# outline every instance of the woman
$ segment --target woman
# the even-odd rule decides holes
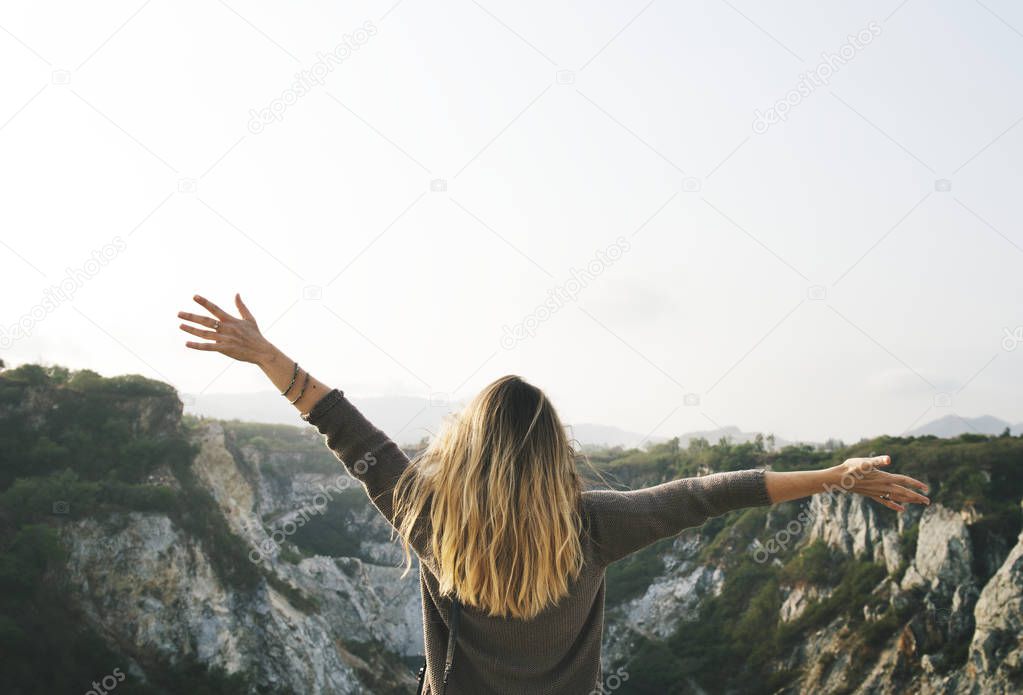
[[[263,337],[251,312],[236,294],[238,319],[200,296],[193,298],[213,316],[181,312],[183,330],[207,341],[185,343],[189,348],[218,352],[259,366],[287,399],[326,437],[326,444],[365,487],[372,502],[399,533],[409,568],[412,549],[419,558],[427,667],[425,692],[457,694],[502,693],[562,693],[574,695],[600,691],[605,568],[611,563],[658,540],[735,509],[783,502],[837,489],[865,495],[894,510],[904,511],[903,503],[929,503],[927,498],[909,488],[928,489],[913,478],[880,471],[891,462],[888,456],[850,460],[829,469],[801,472],[739,471],[675,480],[636,491],[583,490],[574,452],[554,408],[540,390],[516,377],[504,377],[487,386],[421,455],[411,462],[397,445],[365,419],[341,392],[316,380]]]

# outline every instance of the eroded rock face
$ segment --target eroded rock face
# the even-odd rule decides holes
[[[867,559],[885,565],[889,572],[897,571],[901,562],[898,539],[905,521],[901,516],[896,519],[890,512],[879,507],[862,496],[843,493],[819,494],[812,497],[807,512],[811,519],[809,530],[807,534],[809,540],[822,540],[830,546],[854,557]]]
[[[719,568],[698,563],[696,559],[702,546],[696,533],[687,533],[677,539],[672,548],[663,558],[664,570],[661,575],[651,578],[651,583],[643,594],[620,605],[608,608],[605,617],[605,637],[602,651],[604,662],[611,663],[629,654],[634,636],[639,635],[655,639],[667,639],[682,623],[696,619],[701,601],[707,597],[718,594],[724,581],[724,572]]]
[[[366,674],[386,673],[396,688],[415,685],[403,660],[423,653],[421,611],[417,568],[403,578],[398,546],[387,542],[390,528],[369,505],[353,511],[366,547],[363,558],[306,557],[292,564],[279,556],[279,536],[271,538],[274,528],[324,502],[318,497],[324,489],[362,488],[338,466],[337,476],[299,473],[284,481],[262,478],[258,461],[237,460],[226,444],[223,426],[211,420],[194,435],[200,450],[191,467],[199,482],[212,495],[231,531],[249,546],[252,572],[263,577],[247,588],[224,585],[202,543],[162,514],[116,514],[102,520],[88,519],[64,526],[64,539],[69,551],[69,572],[78,602],[96,629],[125,654],[157,654],[171,662],[187,655],[231,673],[245,671],[273,692],[334,693],[367,692]],[[296,596],[316,602],[316,609],[304,611]],[[360,645],[387,645],[386,651],[372,646],[370,662]],[[271,524],[264,523],[263,514],[275,517]],[[273,586],[291,586],[284,594]],[[275,577],[279,583],[271,586],[267,577]],[[334,495],[326,503],[340,503]]]
[[[84,520],[64,529],[70,552],[68,567],[78,602],[88,615],[119,648],[131,654],[157,654],[172,662],[187,654],[232,673],[247,671],[268,687],[287,691],[355,693],[361,691],[359,679],[334,644],[334,637],[324,619],[297,611],[288,600],[262,583],[250,593],[227,587],[219,580],[202,548],[176,528],[167,516],[133,513],[113,516],[103,521]]]
[[[223,426],[217,422],[208,422],[196,438],[200,448],[192,466],[193,470],[219,505],[232,530],[241,537],[249,537],[259,525],[259,520],[256,514],[256,501],[253,487],[236,464],[234,458],[226,447]]]
[[[1023,533],[1001,567],[982,589],[974,611],[976,628],[970,648],[969,667],[976,675],[977,684],[982,687],[995,688],[1003,683],[1012,682],[1023,688]]]
[[[921,518],[916,551],[912,566],[908,569],[902,585],[904,589],[928,584],[932,590],[953,593],[957,587],[972,582],[972,544],[962,515],[939,504],[933,504],[925,510]]]
[[[935,504],[923,510],[896,516],[860,497],[817,495],[807,506],[803,545],[820,539],[848,556],[875,561],[889,571],[862,606],[863,622],[852,624],[845,616],[800,636],[799,643],[775,665],[778,670],[801,673],[796,683],[779,692],[812,695],[833,692],[865,694],[928,693],[980,695],[1023,692],[1023,536],[989,581],[974,576],[975,559],[969,526],[980,518]],[[729,568],[699,564],[699,544],[683,536],[665,557],[665,571],[653,580],[642,596],[608,612],[604,658],[609,662],[627,657],[635,636],[664,640],[681,622],[697,619],[701,601],[719,592]],[[832,591],[804,581],[782,589],[779,620],[793,622],[813,603],[827,598]],[[912,556],[903,556],[900,535],[916,524],[917,543]],[[881,642],[867,650],[860,637],[867,624],[883,630]],[[960,645],[970,644],[968,661],[963,665]],[[886,629],[893,615],[901,616],[896,624]]]
[[[639,633],[664,639],[672,634],[680,622],[694,620],[701,601],[705,596],[718,594],[724,579],[724,573],[718,568],[690,564],[680,566],[667,577],[652,584],[642,596],[626,603],[621,610],[621,623]]]
[[[791,589],[782,604],[780,610],[780,619],[784,622],[790,622],[798,618],[808,606],[827,597],[832,593],[828,590],[811,584],[801,584]]]

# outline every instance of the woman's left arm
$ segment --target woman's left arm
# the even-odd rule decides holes
[[[186,312],[179,312],[178,317],[209,329],[205,330],[186,324],[180,324],[181,330],[205,339],[209,342],[188,341],[185,346],[197,350],[220,352],[236,360],[256,364],[282,393],[287,389],[286,398],[304,415],[331,390],[305,370],[295,371],[295,363],[262,335],[254,316],[242,300],[240,294],[235,294],[235,302],[241,317],[235,317],[200,295],[196,295],[192,298],[213,316],[204,316]]]
[[[363,483],[372,502],[390,523],[395,524],[392,500],[393,487],[409,461],[401,448],[365,418],[344,396],[340,390],[330,388],[301,368],[296,369],[296,363],[262,335],[254,317],[237,294],[235,300],[241,318],[235,317],[203,297],[196,295],[194,300],[209,311],[213,317],[181,312],[177,316],[211,330],[205,330],[181,323],[181,329],[209,342],[186,341],[186,346],[193,349],[220,352],[236,360],[256,364],[302,415],[302,419],[316,427],[325,437],[327,445],[352,476]]]

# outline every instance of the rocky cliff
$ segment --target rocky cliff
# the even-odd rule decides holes
[[[90,678],[120,668],[126,675],[122,693],[222,692],[245,693],[411,693],[423,647],[417,572],[402,577],[401,555],[386,525],[312,429],[181,418],[181,402],[168,386],[146,380],[38,370],[0,379],[0,665],[16,692],[83,692]],[[956,442],[921,439],[870,441],[862,449],[891,451],[907,472],[926,479],[937,489],[934,505],[897,515],[857,496],[823,494],[798,503],[733,512],[640,551],[609,568],[604,642],[605,690],[620,693],[1006,693],[1023,691],[1023,540],[1021,518],[1023,439],[968,437]],[[760,441],[736,445],[698,441],[683,450],[675,440],[642,452],[610,453],[600,462],[619,485],[638,487],[674,477],[759,465],[816,467],[864,452],[796,447],[770,452]],[[64,655],[59,668],[40,673],[56,652]],[[90,653],[72,664],[75,651]]]
[[[410,659],[423,653],[417,576],[414,572],[402,579],[396,556],[377,547],[388,535],[385,525],[362,503],[346,509],[364,540],[362,557],[297,556],[289,538],[304,521],[323,515],[330,504],[345,504],[338,494],[353,484],[339,468],[335,475],[300,473],[284,483],[267,481],[259,472],[267,462],[263,453],[248,446],[229,451],[223,424],[208,420],[197,425],[191,436],[200,448],[191,466],[199,481],[211,493],[231,531],[246,544],[250,561],[266,576],[247,591],[226,585],[213,569],[209,549],[163,513],[114,513],[100,520],[89,518],[64,526],[63,536],[70,551],[68,565],[75,597],[94,627],[126,654],[158,655],[170,660],[192,653],[199,662],[250,675],[259,688],[273,692],[336,693],[366,692],[367,688],[405,690],[413,684]]]
[[[840,494],[814,496],[789,521],[766,520],[740,536],[738,545],[766,567],[778,569],[783,578],[777,587],[777,620],[799,629],[792,647],[786,644],[768,659],[764,670],[789,682],[775,687],[763,681],[756,691],[786,693],[1015,693],[1023,691],[1023,533],[1008,552],[999,552],[997,538],[984,538],[977,526],[982,517],[938,504],[897,516],[862,498]],[[734,555],[724,562],[707,552],[710,544],[700,532],[690,531],[659,552],[664,567],[642,594],[611,609],[604,650],[607,663],[644,668],[651,642],[676,648],[678,632],[695,628],[702,615],[695,609],[712,599],[719,600],[730,572],[744,572]],[[828,599],[845,587],[843,576],[789,575],[780,569],[822,543],[840,559],[865,561],[879,569],[862,597],[843,595],[845,605],[835,605],[835,618],[798,622],[808,611],[828,605]],[[768,540],[790,545],[788,558],[764,551]],[[699,682],[677,680],[680,692],[702,692]],[[762,645],[753,640],[745,649],[754,654]],[[756,610],[754,601],[741,607],[744,615]],[[653,688],[625,689],[620,692],[654,692]],[[766,642],[773,637],[766,632],[755,637]],[[986,550],[976,547],[974,539],[982,540]],[[915,538],[915,548],[902,539]],[[997,567],[989,576],[983,568]]]

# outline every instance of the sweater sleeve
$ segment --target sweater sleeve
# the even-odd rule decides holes
[[[663,538],[675,536],[685,529],[700,525],[708,519],[736,509],[770,504],[763,470],[751,469],[669,481],[652,487],[628,491],[598,490],[583,492],[583,501],[590,524],[590,533],[597,560],[605,566]]]
[[[316,403],[309,412],[300,417],[317,428],[325,437],[326,445],[344,465],[347,471],[363,484],[371,502],[391,524],[395,525],[392,493],[399,476],[409,463],[408,457],[389,437],[370,423],[338,389],[333,389]]]

